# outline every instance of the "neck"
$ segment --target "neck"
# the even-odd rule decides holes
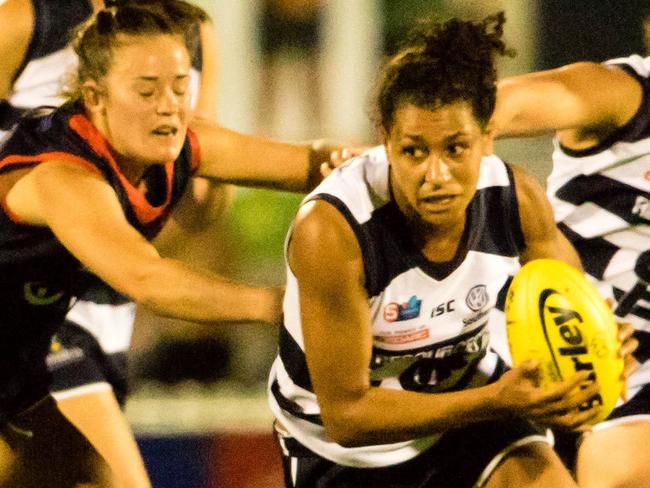
[[[140,182],[146,169],[146,165],[121,154],[112,147],[110,134],[111,135],[110,127],[106,124],[106,120],[102,117],[93,112],[87,112],[87,116],[93,125],[101,135],[104,140],[106,149],[117,165],[122,173],[131,184],[136,185]]]
[[[452,260],[456,254],[461,241],[465,228],[465,217],[449,224],[433,224],[419,220],[415,221],[410,219],[407,220],[407,225],[415,245],[428,260],[434,262],[444,262]]]

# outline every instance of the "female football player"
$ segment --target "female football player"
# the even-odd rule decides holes
[[[79,59],[76,84],[69,101],[57,110],[20,120],[0,151],[0,227],[0,262],[3,269],[2,292],[2,359],[0,410],[3,425],[0,461],[5,486],[64,486],[85,482],[107,485],[120,483],[105,479],[103,461],[84,438],[60,413],[47,393],[50,384],[45,362],[52,334],[62,324],[72,297],[82,296],[86,289],[84,269],[92,272],[119,292],[164,314],[197,321],[278,321],[280,289],[259,289],[231,283],[213,274],[194,269],[177,260],[161,257],[149,241],[158,233],[193,176],[201,176],[217,182],[229,182],[297,191],[307,190],[319,177],[318,166],[329,154],[325,147],[319,152],[307,146],[281,144],[228,131],[207,120],[196,120],[189,129],[190,78],[192,38],[186,35],[190,21],[184,14],[170,15],[166,10],[133,2],[101,10],[80,34],[75,49]]]
[[[596,415],[597,407],[579,409],[598,391],[594,384],[585,384],[584,371],[546,391],[536,385],[536,364],[528,363],[507,372],[503,361],[491,348],[486,322],[505,281],[523,263],[536,258],[557,258],[579,267],[579,257],[555,225],[550,205],[535,178],[492,155],[492,135],[489,124],[496,98],[494,57],[507,51],[501,38],[504,17],[500,14],[475,23],[453,19],[418,34],[388,61],[380,80],[377,102],[378,124],[385,143],[335,170],[302,204],[287,241],[287,288],[278,355],[270,376],[270,406],[275,415],[288,487],[475,487],[576,487],[575,483],[536,424],[579,428]]]

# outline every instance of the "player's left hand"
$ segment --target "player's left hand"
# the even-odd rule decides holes
[[[328,157],[323,159],[323,161],[320,166],[320,171],[322,178],[326,177],[336,168],[348,160],[359,155],[369,147],[362,146],[343,146],[329,143],[325,141],[318,141],[318,144],[312,144],[320,154],[327,151]]]
[[[624,366],[621,378],[623,385],[621,397],[625,402],[627,399],[627,380],[632,373],[638,369],[639,363],[633,355],[639,344],[638,340],[633,336],[634,330],[633,326],[629,323],[618,323],[619,328],[617,337],[621,345],[619,350],[619,354],[624,360]]]

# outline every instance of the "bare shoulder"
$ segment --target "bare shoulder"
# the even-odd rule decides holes
[[[361,251],[355,235],[350,225],[339,210],[329,203],[322,200],[316,200],[307,203],[300,208],[295,220],[288,248],[288,256],[290,265],[294,271],[313,269],[326,274],[336,275],[338,273],[344,273],[348,266],[357,267],[361,264]]]
[[[510,167],[512,171],[515,183],[515,187],[518,200],[523,200],[539,198],[540,197],[546,200],[546,197],[544,189],[539,179],[519,165],[511,164]]]
[[[555,226],[552,209],[543,187],[539,180],[521,167],[516,165],[511,165],[513,173],[521,223],[524,234],[528,241],[530,237],[542,234],[548,229]]]

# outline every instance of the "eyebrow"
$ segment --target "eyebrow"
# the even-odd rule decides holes
[[[156,81],[161,78],[160,77],[154,76],[139,76],[135,78],[136,80],[151,81]],[[181,74],[183,75],[179,75],[175,76],[175,79],[185,79],[190,77],[190,75],[188,74]]]
[[[443,136],[443,140],[449,140],[462,137],[469,136],[471,133],[464,131],[459,131]],[[425,139],[422,135],[418,134],[414,134],[402,133],[401,136],[403,138],[408,138],[414,140],[423,140]]]

